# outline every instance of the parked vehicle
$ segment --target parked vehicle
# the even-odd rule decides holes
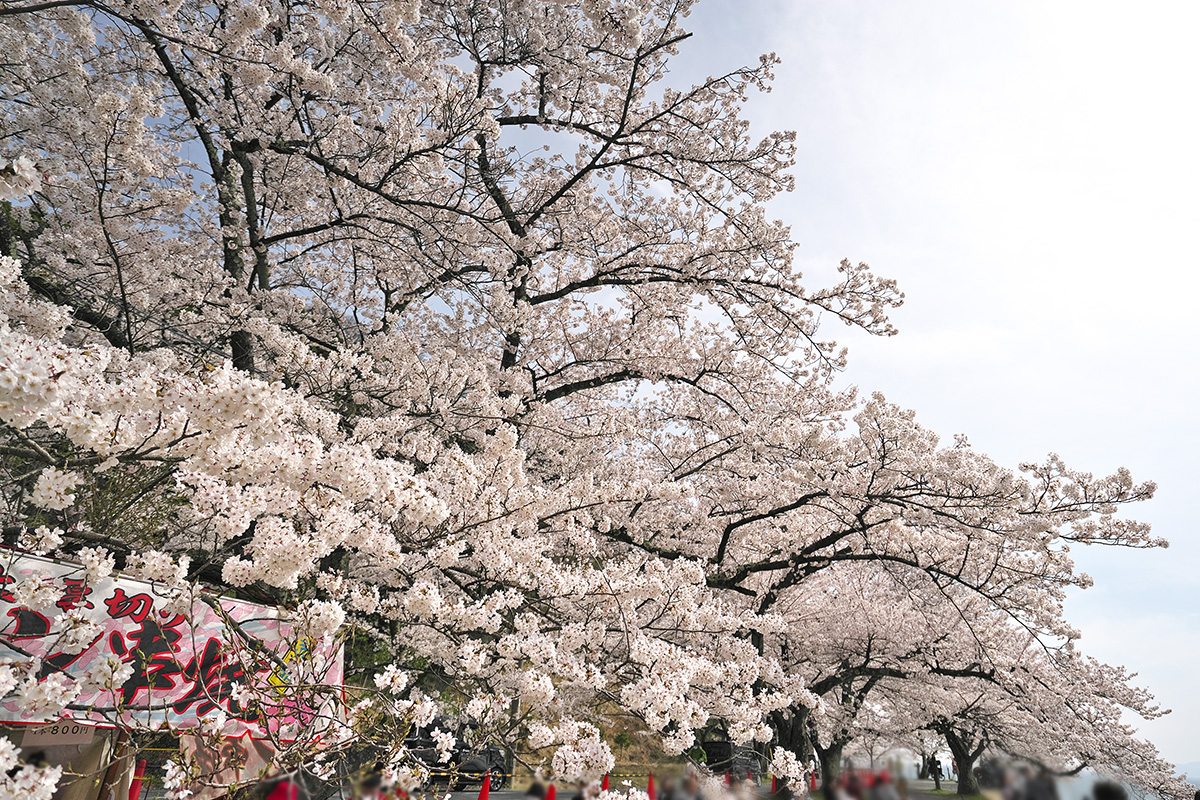
[[[706,767],[715,774],[728,774],[744,779],[749,773],[756,781],[762,772],[761,755],[751,748],[737,745],[728,740],[702,741],[700,745],[705,754]]]
[[[505,757],[502,749],[490,743],[472,747],[466,745],[465,741],[472,738],[473,725],[457,723],[445,717],[438,717],[426,728],[413,731],[404,741],[412,754],[431,768],[430,784],[447,784],[452,790],[481,785],[486,775],[492,775],[492,788],[499,788],[506,782],[505,769]],[[448,761],[441,763],[435,740],[431,737],[434,730],[450,731],[456,735],[456,744]]]

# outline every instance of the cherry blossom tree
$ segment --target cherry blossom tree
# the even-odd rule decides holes
[[[643,468],[620,477],[581,467],[662,418],[640,396],[673,386],[700,402],[769,393],[782,377],[817,394],[844,354],[816,337],[819,313],[887,334],[886,309],[899,300],[893,285],[846,261],[838,286],[809,290],[793,267],[786,227],[767,218],[762,204],[791,185],[789,134],[752,141],[738,110],[750,91],[766,88],[773,59],[681,89],[665,88],[666,61],[683,40],[688,2],[537,4],[437,3],[95,3],[13,3],[2,9],[5,177],[5,224],[7,528],[10,544],[75,559],[98,550],[127,570],[147,559],[172,564],[168,589],[183,597],[196,583],[288,609],[327,637],[349,630],[379,642],[386,661],[425,666],[403,677],[388,674],[355,713],[426,722],[436,700],[491,725],[489,733],[559,747],[552,768],[566,780],[603,771],[612,757],[580,712],[597,699],[619,699],[683,749],[712,713],[732,717],[740,736],[769,734],[762,717],[793,698],[752,688],[762,674],[780,674],[741,632],[761,627],[752,612],[728,601],[695,562],[604,537],[604,520],[587,512],[640,495],[667,506],[681,499],[673,479]],[[407,786],[423,768],[393,746],[388,776]],[[287,770],[312,761],[302,747],[277,765]],[[341,722],[345,736],[363,731],[354,718]]]
[[[628,458],[612,459],[614,478],[654,464],[685,487],[679,501],[662,505],[642,496],[606,508],[606,538],[646,548],[661,556],[694,558],[706,564],[709,585],[740,599],[747,609],[770,618],[771,628],[750,634],[759,651],[781,661],[788,681],[799,676],[820,695],[835,690],[854,711],[878,681],[907,674],[903,659],[929,659],[924,643],[937,642],[937,624],[954,624],[970,603],[992,613],[980,617],[982,626],[1005,620],[1048,641],[1076,635],[1061,615],[1065,587],[1089,585],[1089,576],[1077,573],[1068,553],[1070,544],[1100,544],[1135,548],[1161,546],[1144,525],[1119,516],[1120,506],[1151,497],[1153,484],[1136,484],[1125,471],[1103,478],[1070,469],[1055,456],[1012,472],[973,450],[963,439],[946,448],[909,413],[876,397],[847,415],[836,412],[841,397],[780,389],[773,403],[758,403],[756,416],[726,408],[703,414],[692,399],[674,394],[661,400],[675,410],[639,450],[627,445]],[[837,591],[842,567],[873,581],[868,600],[846,609],[830,602],[828,593]],[[775,718],[777,730],[790,746],[808,744],[808,699]],[[974,648],[959,662],[922,664],[921,668],[972,673],[988,669]],[[913,593],[937,613],[923,611],[902,624],[891,615]],[[791,620],[792,609],[812,610],[804,625]],[[833,748],[825,772],[834,775],[839,758]],[[851,713],[838,748],[849,742]],[[780,686],[793,693],[799,683]]]
[[[863,615],[870,649],[841,670],[827,590],[849,570],[928,600],[943,619],[970,598],[1037,639],[1070,637],[1060,609],[1064,588],[1088,582],[1072,568],[1067,544],[1162,545],[1118,510],[1153,493],[1124,471],[1099,479],[1053,458],[1009,471],[960,441],[946,448],[907,411],[831,387],[846,353],[818,330],[823,318],[887,336],[899,290],[860,262],[842,261],[834,286],[813,286],[796,270],[788,227],[767,215],[767,201],[793,187],[791,134],[752,138],[741,108],[752,92],[769,90],[774,57],[685,86],[671,85],[668,62],[690,36],[682,26],[692,0],[453,0],[15,1],[0,8],[0,156],[5,215],[0,231],[0,396],[5,544],[78,562],[89,575],[120,569],[150,577],[180,610],[222,594],[282,608],[298,628],[348,654],[343,686],[310,675],[304,690],[315,697],[346,693],[345,709],[275,739],[275,769],[342,779],[365,758],[384,761],[388,784],[415,786],[455,743],[439,729],[437,759],[418,759],[402,742],[442,712],[475,720],[480,739],[526,742],[560,779],[595,777],[613,763],[593,721],[596,705],[616,703],[661,735],[668,753],[683,753],[716,718],[738,742],[784,742],[772,763],[794,778],[805,768],[791,751],[825,708],[818,695],[866,696],[888,681],[959,679],[985,662],[902,653],[878,613]],[[18,657],[8,668],[40,716],[72,710],[71,684]],[[271,658],[234,624],[249,669]],[[173,765],[172,790],[186,793],[192,764]],[[824,624],[804,627],[794,610],[809,601]],[[238,708],[263,707],[247,684],[239,687]],[[24,767],[43,789],[56,776]],[[220,736],[223,723],[206,720],[201,735]],[[19,590],[32,603],[40,582]]]
[[[793,667],[826,701],[823,715],[807,715],[809,740],[793,746],[817,751],[825,776],[836,777],[844,751],[857,740],[859,747],[869,739],[885,739],[897,744],[916,741],[915,750],[926,755],[937,748],[922,740],[921,731],[935,732],[952,754],[959,773],[958,792],[967,796],[979,793],[973,769],[984,752],[1033,762],[1063,774],[1075,774],[1086,766],[1160,796],[1186,795],[1173,770],[1121,717],[1153,719],[1163,714],[1146,691],[1131,685],[1132,675],[1081,655],[1075,636],[1056,641],[1021,626],[989,602],[962,591],[931,593],[919,584],[902,587],[887,572],[838,569],[822,574],[821,600],[798,596],[788,633],[809,646]]]
[[[943,736],[958,765],[960,795],[979,791],[974,769],[981,754],[990,751],[1031,762],[1060,775],[1075,775],[1086,767],[1108,778],[1124,781],[1149,796],[1186,796],[1189,788],[1149,742],[1138,738],[1135,730],[1124,718],[1154,719],[1164,714],[1147,691],[1130,685],[1130,674],[1081,655],[1071,641],[1054,650],[1014,633],[1009,646],[996,649],[1007,664],[991,681],[959,680],[922,693],[930,713],[928,727]]]

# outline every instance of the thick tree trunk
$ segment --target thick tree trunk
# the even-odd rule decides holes
[[[801,761],[806,762],[813,758],[813,749],[809,725],[811,710],[803,705],[790,708],[787,718],[780,717],[776,726],[777,737],[779,745],[793,752]]]
[[[974,774],[974,766],[983,749],[982,744],[973,748],[973,743],[965,739],[952,730],[946,733],[947,743],[955,759],[958,773],[958,783],[957,794],[961,796],[970,796],[980,794],[979,784]]]
[[[794,753],[802,762],[807,763],[814,759],[812,736],[810,729],[811,709],[803,706],[797,706],[772,714],[772,723],[775,734],[775,744]],[[763,763],[768,765],[770,756],[770,747],[763,750]],[[797,790],[801,787],[791,785],[792,790]]]
[[[840,775],[844,748],[844,743],[839,741],[826,748],[816,744],[815,748],[820,766],[821,782],[824,797],[828,800],[836,800],[835,786],[837,779]]]

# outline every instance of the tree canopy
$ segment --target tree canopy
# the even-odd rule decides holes
[[[345,679],[295,678],[294,702],[322,710],[283,732],[264,725],[277,771],[342,780],[372,752],[390,784],[415,787],[455,744],[443,730],[433,760],[404,747],[404,736],[446,714],[470,720],[475,741],[522,742],[560,780],[598,777],[614,764],[596,717],[613,704],[659,733],[668,752],[685,753],[711,725],[773,753],[774,770],[795,778],[871,725],[898,738],[931,729],[965,752],[994,747],[1071,771],[1085,764],[1172,795],[1184,789],[1120,715],[1160,713],[1123,671],[1083,657],[1061,607],[1066,587],[1088,585],[1069,557],[1070,545],[1166,546],[1120,510],[1155,491],[1123,471],[1097,478],[1054,457],[1006,469],[959,439],[945,446],[907,410],[833,387],[847,355],[819,325],[839,321],[881,336],[903,294],[861,262],[843,260],[834,286],[813,286],[797,269],[789,230],[765,205],[792,186],[793,134],[752,137],[742,109],[751,92],[769,91],[775,57],[677,87],[667,65],[690,36],[683,27],[692,0],[231,0],[14,1],[0,8],[0,189],[7,203],[0,238],[0,512],[11,564],[27,552],[79,563],[84,582],[119,572],[152,581],[180,614],[235,598],[281,609],[300,636],[345,653]],[[114,695],[111,708],[72,708],[83,686],[16,649],[0,675],[28,720],[85,712],[134,731],[130,702],[115,702],[134,666],[112,662],[87,679]],[[258,725],[273,701],[246,677],[188,735],[219,737],[231,718]],[[281,660],[232,618],[224,660],[254,676]],[[8,777],[46,794],[59,775],[31,764]],[[53,634],[86,647],[95,623],[64,616]],[[49,597],[36,575],[16,583],[13,602],[34,607]],[[193,785],[195,765],[181,759],[166,776],[174,792]]]

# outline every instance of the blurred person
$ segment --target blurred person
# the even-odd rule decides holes
[[[756,800],[757,795],[755,786],[750,780],[740,779],[731,787],[733,796],[738,800]]]
[[[864,787],[861,777],[856,770],[848,770],[844,777],[844,782],[843,787],[846,795],[854,800],[864,800]]]
[[[1023,768],[1016,770],[1010,768],[1006,771],[1004,785],[1002,791],[1003,800],[1025,800],[1027,782],[1031,776],[1027,768]]]
[[[573,795],[572,800],[590,800],[596,796],[599,792],[599,785],[594,782],[590,783],[582,780],[577,783],[577,792]]]
[[[1025,789],[1025,800],[1059,800],[1056,782],[1054,778],[1047,769],[1042,767],[1034,777],[1027,781]]]
[[[1121,784],[1111,781],[1098,781],[1093,787],[1092,793],[1094,800],[1128,800],[1129,796],[1127,790]],[[1200,795],[1199,791],[1196,795]]]
[[[848,797],[845,790],[848,780],[847,776],[843,771],[831,784],[834,790],[833,793],[834,797],[840,800]]]
[[[695,772],[689,772],[684,780],[682,788],[680,792],[679,800],[704,800],[704,796],[701,790],[699,779]]]
[[[663,775],[659,780],[656,793],[657,800],[681,800],[679,790],[674,776],[668,773]]]
[[[880,772],[875,780],[873,780],[869,793],[869,800],[901,800],[895,785],[891,781],[890,774],[885,770]]]
[[[546,787],[539,781],[535,779],[526,790],[524,794],[524,800],[543,800],[546,796]]]

